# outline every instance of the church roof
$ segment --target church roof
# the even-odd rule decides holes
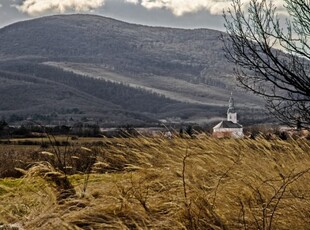
[[[242,125],[241,125],[237,123],[233,123],[232,121],[228,121],[224,120],[226,121],[221,121],[220,123],[213,127],[216,128],[242,128]]]

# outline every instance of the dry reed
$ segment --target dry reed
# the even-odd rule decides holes
[[[78,195],[66,198],[60,205],[56,201],[56,191],[47,183],[33,174],[28,180],[24,179],[10,188],[0,181],[0,221],[7,223],[21,223],[24,229],[265,229],[310,229],[310,187],[309,183],[310,155],[310,143],[305,140],[292,140],[288,141],[259,139],[255,140],[214,139],[206,136],[200,136],[196,139],[176,138],[171,139],[145,137],[117,139],[104,139],[104,147],[89,147],[96,152],[97,161],[94,165],[87,186],[87,192],[82,196],[84,183],[82,174],[69,177]],[[2,186],[5,191],[1,193]]]

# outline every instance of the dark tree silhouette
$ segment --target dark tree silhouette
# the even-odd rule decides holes
[[[235,72],[242,87],[262,96],[266,99],[268,109],[280,120],[287,124],[302,127],[310,128],[310,15],[310,0],[285,0],[285,6],[288,16],[278,15],[276,6],[269,0],[251,0],[249,6],[246,11],[240,0],[233,0],[231,9],[224,14],[227,37],[223,37],[225,45],[226,55],[228,59],[236,64]]]

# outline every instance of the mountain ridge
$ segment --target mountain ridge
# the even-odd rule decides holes
[[[222,50],[223,44],[219,41],[219,37],[223,32],[206,29],[179,29],[138,25],[98,16],[80,14],[78,15],[62,15],[50,16],[16,23],[0,29],[0,80],[4,83],[0,92],[2,98],[10,97],[11,102],[14,97],[20,101],[18,94],[28,88],[35,91],[36,95],[31,95],[31,90],[24,96],[29,108],[34,104],[38,103],[45,109],[18,111],[26,117],[34,113],[59,113],[58,119],[67,120],[72,117],[76,121],[82,120],[82,115],[74,114],[59,114],[66,107],[72,109],[76,108],[82,111],[84,117],[105,123],[105,119],[114,124],[155,122],[161,119],[174,120],[180,122],[193,122],[197,120],[208,122],[211,118],[225,115],[225,108],[231,91],[234,91],[234,95],[240,104],[239,108],[245,112],[244,121],[253,113],[263,114],[263,102],[253,95],[248,95],[236,88],[233,74],[233,65],[226,60]],[[0,116],[11,116],[13,112],[7,109],[7,103],[1,102],[0,107]],[[36,79],[36,86],[27,84],[21,85],[22,79],[28,81]],[[119,111],[119,116],[111,115],[106,111]],[[42,100],[35,100],[36,97],[45,98],[46,102]],[[100,109],[100,104],[105,105],[105,110]],[[74,80],[79,81],[81,85],[75,84]],[[126,117],[129,112],[133,117]],[[145,118],[137,119],[142,114]],[[43,84],[47,79],[49,84]],[[13,84],[14,76],[17,80]],[[112,88],[116,92],[109,92]],[[5,75],[9,72],[10,76]]]

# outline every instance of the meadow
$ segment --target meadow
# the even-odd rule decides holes
[[[6,177],[0,180],[0,225],[0,229],[191,229],[310,229],[310,142],[304,139],[292,140],[267,140],[261,137],[255,140],[245,139],[215,139],[206,135],[200,135],[194,138],[178,137],[170,139],[162,137],[108,138],[77,140],[68,146],[49,146],[44,149],[40,146],[2,145],[0,150],[1,162],[0,168],[18,167],[17,171],[24,176],[16,178]]]

